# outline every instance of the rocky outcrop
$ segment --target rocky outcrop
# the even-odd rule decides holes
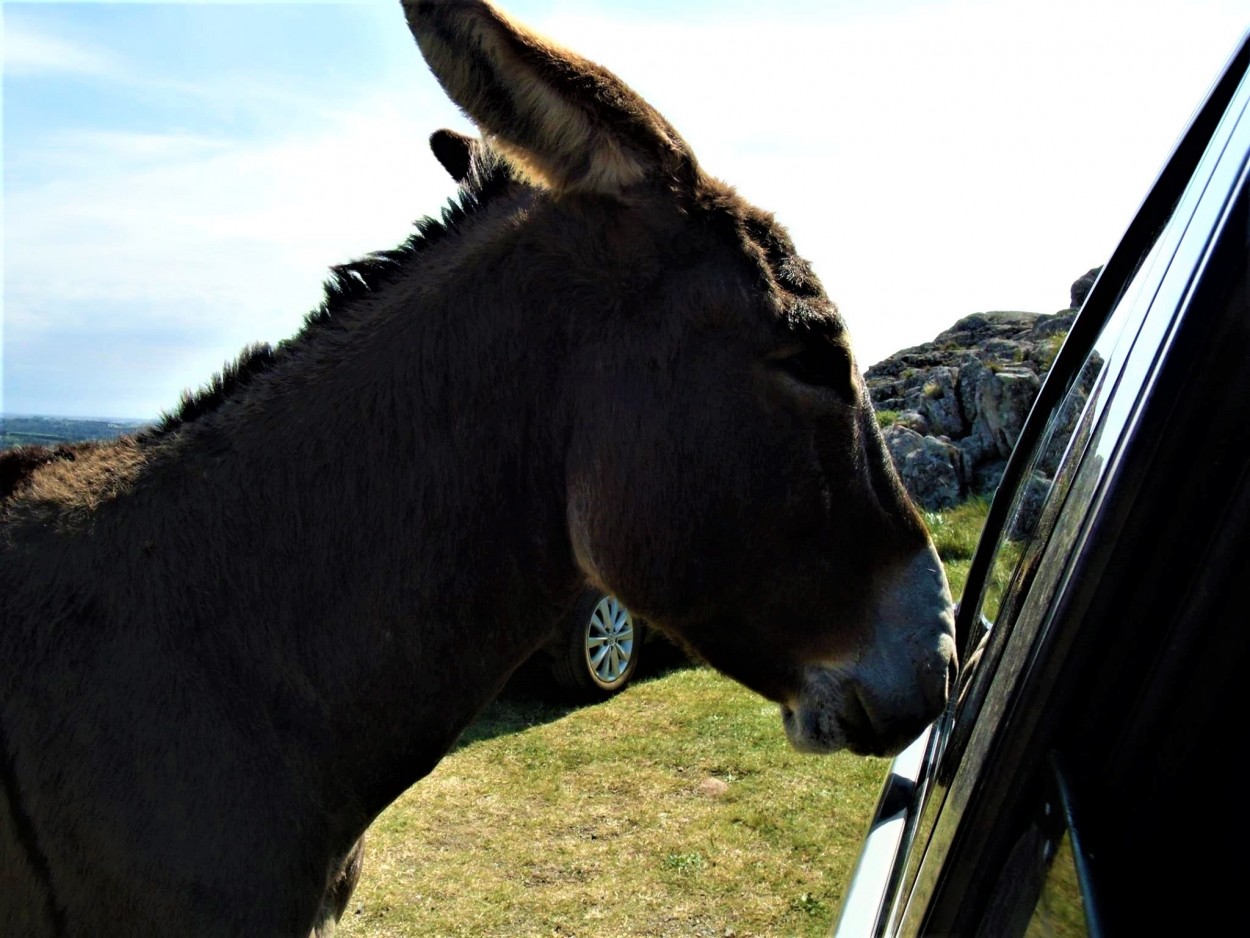
[[[1074,309],[1079,309],[1083,304],[1085,299],[1103,267],[1099,266],[1091,269],[1075,281],[1070,288],[1070,306]]]
[[[1036,395],[1075,317],[1078,298],[1082,302],[1100,268],[1093,269],[1071,286],[1074,307],[1057,313],[993,312],[973,314],[960,320],[929,343],[905,349],[866,370],[865,378],[884,436],[905,485],[917,503],[928,511],[949,508],[975,495],[993,494]]]
[[[884,429],[883,435],[904,483],[914,499],[926,508],[935,509],[954,506],[965,498],[964,461],[961,451],[944,438],[923,435],[903,425],[894,425]]]

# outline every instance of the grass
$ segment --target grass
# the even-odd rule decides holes
[[[989,501],[983,498],[973,498],[954,508],[939,512],[925,512],[923,516],[945,568],[952,593],[956,597],[961,595],[971,561],[989,509]]]
[[[945,568],[953,597],[957,599],[962,595],[972,558],[989,510],[989,500],[977,497],[944,512],[925,512],[923,516]],[[983,613],[992,619],[997,611],[999,602],[1014,573],[1022,551],[1022,544],[1010,541],[998,552],[983,606]]]
[[[884,409],[875,411],[876,422],[882,430],[894,425],[898,420],[901,414],[896,410]]]
[[[837,914],[889,761],[841,754],[821,758],[795,753],[785,741],[776,706],[706,668],[670,663],[605,703],[575,709],[548,698],[535,682],[515,687],[489,707],[436,769],[379,816],[368,833],[364,874],[339,928],[339,936],[506,936],[518,938],[706,936],[710,938],[826,936]],[[959,589],[987,506],[982,501],[925,518]]]
[[[492,729],[460,747],[381,815],[369,831],[364,875],[339,929],[339,935],[411,936],[812,936],[828,933],[888,762],[841,755],[821,758],[794,753],[782,736],[777,707],[704,667],[683,667],[634,685],[609,702],[572,710],[524,697],[497,701],[485,716]]]

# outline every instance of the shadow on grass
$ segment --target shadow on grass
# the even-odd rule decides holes
[[[537,655],[519,668],[495,700],[484,709],[475,721],[464,730],[452,748],[452,752],[473,743],[521,731],[555,721],[575,710],[601,702],[578,699],[560,687],[551,676],[547,664],[541,655]],[[674,671],[693,666],[686,654],[665,639],[648,642],[632,683],[652,680]]]

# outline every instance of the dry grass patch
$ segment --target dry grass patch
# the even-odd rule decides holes
[[[466,736],[466,742],[380,816],[370,831],[364,875],[339,931],[349,936],[711,936],[824,936],[833,924],[887,761],[839,755],[822,758],[796,754],[786,744],[775,706],[706,668],[686,668],[636,685],[607,703],[572,711],[537,701],[499,701]]]

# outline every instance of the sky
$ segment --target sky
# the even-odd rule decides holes
[[[948,0],[516,0],[501,4],[515,16],[614,71],[662,112],[692,146],[702,166],[782,221],[844,314],[861,367],[932,338],[967,314],[992,310],[1056,311],[1067,307],[1071,281],[1106,260],[1193,113],[1250,22],[1243,0],[1050,0],[1043,2]],[[429,74],[405,26],[398,1],[243,3],[4,3],[0,6],[3,64],[3,293],[0,413],[153,420],[255,341],[275,343],[295,333],[318,302],[329,266],[402,242],[417,217],[437,214],[455,188],[428,151],[427,136],[438,127],[473,130]]]

